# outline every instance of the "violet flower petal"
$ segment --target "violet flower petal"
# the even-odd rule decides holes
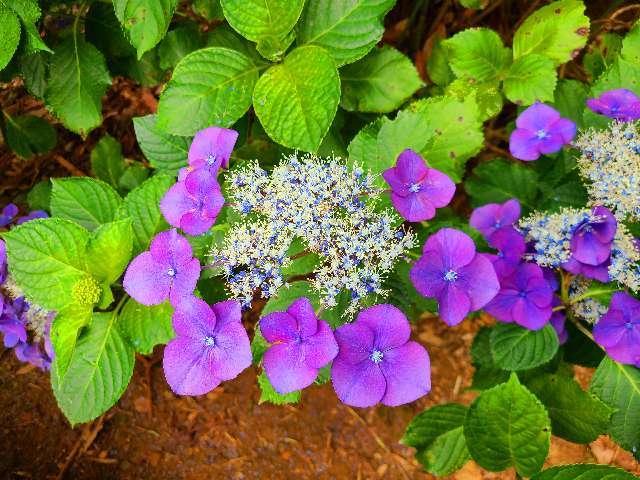
[[[379,364],[386,381],[386,391],[380,402],[388,406],[396,406],[412,402],[425,395],[431,390],[430,363],[429,355],[423,346],[410,340],[402,346],[385,351],[383,359]]]

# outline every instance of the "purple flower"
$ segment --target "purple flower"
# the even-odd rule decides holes
[[[204,169],[199,169],[188,173],[183,181],[179,181],[170,188],[160,202],[160,209],[168,223],[176,228],[180,228],[190,235],[201,235],[211,228],[224,204],[224,199],[217,180]]]
[[[612,359],[621,363],[634,365],[640,368],[640,302],[625,292],[615,292],[613,296],[608,310],[600,319],[593,328],[593,335],[596,342],[604,348],[606,352]]]
[[[217,127],[209,127],[196,133],[191,144],[188,154],[188,161],[190,166],[194,169],[204,168],[211,173],[213,177],[217,177],[217,173],[220,168],[228,168],[230,156],[239,134],[234,130]]]
[[[549,320],[552,313],[553,291],[544,277],[543,271],[538,265],[531,263],[524,263],[517,268],[514,273],[500,279],[500,291],[492,301],[485,307],[485,311],[503,322],[514,322],[528,329],[537,330],[543,327]]]
[[[40,210],[34,210],[36,211],[31,211],[28,215],[20,217],[16,222],[17,226],[30,221],[36,219],[44,218],[48,218],[49,216],[46,211]]]
[[[398,157],[395,167],[385,170],[382,175],[391,188],[391,199],[394,206],[403,218],[409,221],[416,222],[434,218],[436,209],[448,205],[455,192],[455,185],[447,175],[435,169],[428,167],[420,155],[410,149],[406,149]]]
[[[628,89],[615,89],[602,93],[599,97],[588,99],[586,103],[589,108],[594,112],[622,122],[634,121],[640,119],[640,97]]]
[[[241,313],[240,304],[234,300],[223,301],[210,306],[204,301],[192,296],[180,304],[173,314],[172,323],[177,336],[168,343],[164,350],[163,365],[166,380],[173,391],[180,395],[202,395],[216,388],[221,382],[235,378],[245,369],[251,365],[252,357],[249,338],[241,322]]]
[[[611,252],[611,246],[615,236],[617,228],[617,222],[610,210],[605,207],[597,206],[592,209],[592,219],[586,220],[577,226],[573,232],[571,240],[571,247],[572,257],[579,262],[585,264],[594,266],[599,265],[606,261],[609,257]]]
[[[608,269],[611,263],[610,258],[609,258],[599,265],[591,265],[579,262],[572,256],[568,261],[561,265],[564,270],[575,275],[579,275],[606,283],[610,281]]]
[[[276,391],[281,394],[285,394],[302,389],[312,384],[317,377],[319,370],[335,358],[338,352],[338,347],[332,331],[327,322],[316,317],[311,303],[307,298],[303,297],[293,302],[285,312],[272,312],[260,320],[260,330],[265,339],[272,344],[263,356],[263,365],[266,375]]]
[[[132,260],[126,271],[123,284],[125,291],[138,302],[148,306],[161,304],[168,298],[174,307],[183,299],[190,296],[194,290],[200,274],[200,265],[197,259],[193,258],[191,244],[174,229],[159,233],[152,241],[149,251],[145,251]]]
[[[526,244],[523,235],[511,227],[504,227],[495,231],[491,236],[489,241],[489,245],[498,250],[497,255],[490,255],[489,257],[498,276],[505,276],[511,274],[521,262],[522,257],[526,250]]]
[[[470,311],[478,310],[488,303],[499,291],[500,285],[494,269],[490,261],[482,255],[476,254],[475,246],[471,238],[460,230],[444,228],[428,238],[423,248],[423,254],[410,270],[410,278],[417,291],[426,297],[437,298],[439,305],[439,315],[450,326],[460,323]]]
[[[334,332],[340,350],[332,365],[331,374],[334,389],[341,402],[356,407],[370,407],[380,402],[391,407],[411,402],[427,394],[431,388],[429,356],[424,347],[410,340],[410,325],[404,314],[393,305],[382,304],[370,307],[360,312],[354,323],[343,325]]]
[[[39,344],[31,343],[20,343],[15,346],[15,356],[22,362],[29,363],[43,370],[49,370],[51,364],[51,360],[42,350]]]
[[[569,119],[561,118],[560,113],[551,107],[539,102],[529,107],[520,114],[516,120],[516,128],[510,136],[509,147],[511,153],[515,158],[526,161],[537,160],[541,154],[548,154],[557,152],[565,145],[572,141],[576,133],[576,124]]]
[[[19,211],[18,207],[12,203],[8,203],[3,209],[0,213],[0,228],[4,227],[10,224],[18,213]]]
[[[521,212],[521,207],[519,202],[516,198],[505,201],[503,204],[493,203],[484,205],[473,210],[470,219],[470,226],[481,232],[486,239],[489,239],[496,230],[508,227],[512,227],[515,222],[520,218]]]
[[[7,260],[6,245],[4,241],[0,238],[0,285],[3,284],[6,279],[7,273]],[[2,311],[0,307],[0,313]]]
[[[2,308],[0,311],[0,331],[3,335],[4,346],[8,348],[12,348],[22,342],[27,342],[27,332],[25,323],[23,320],[23,313],[29,307],[23,296],[10,303],[7,299],[3,299]]]
[[[568,333],[565,326],[566,318],[565,314],[560,311],[553,311],[551,316],[549,322],[552,326],[556,332],[560,345],[564,344],[568,339]],[[556,295],[552,303],[552,307],[556,307],[562,304],[560,300]]]

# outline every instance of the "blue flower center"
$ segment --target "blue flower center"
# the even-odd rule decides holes
[[[409,187],[409,191],[413,193],[419,193],[422,188],[422,186],[418,183],[411,183]]]
[[[213,336],[205,336],[203,340],[204,345],[208,347],[212,347],[215,346],[215,340]]]
[[[208,154],[205,160],[208,166],[212,166],[215,164],[216,160],[216,155],[214,154]]]
[[[520,296],[518,297],[525,298],[527,295],[528,294],[524,291],[520,291],[518,295]]]
[[[633,326],[632,322],[628,321],[625,324],[626,329],[630,330],[634,327]]]
[[[548,132],[544,129],[540,129],[536,131],[536,137],[541,140],[546,138],[549,136]]]
[[[378,350],[374,350],[370,355],[370,360],[376,364],[377,364],[381,362],[384,356],[382,352]]]
[[[175,277],[176,273],[175,269],[173,267],[169,267],[166,273],[167,273],[167,275],[171,277]]]
[[[502,224],[501,225],[501,220],[496,220],[494,224],[494,226],[496,229],[501,228]]]
[[[448,270],[444,275],[444,280],[448,282],[453,282],[457,280],[458,276],[457,272],[456,272],[453,270]]]

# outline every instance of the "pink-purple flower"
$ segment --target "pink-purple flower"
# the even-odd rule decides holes
[[[552,312],[552,305],[554,298],[553,290],[544,277],[542,269],[534,263],[522,263],[512,274],[500,278],[500,291],[490,303],[485,306],[485,311],[503,322],[510,323],[514,322],[528,329],[537,330],[543,327],[550,319]]]
[[[517,222],[521,214],[521,208],[520,203],[517,199],[513,198],[501,204],[496,203],[492,203],[481,206],[473,210],[469,222],[471,226],[477,230],[489,241],[494,232],[500,229],[508,227],[512,228],[514,223]]]
[[[526,250],[526,245],[524,237],[521,233],[510,227],[505,227],[497,230],[492,234],[488,244],[499,252],[495,255],[489,255],[487,256],[491,261],[497,274],[499,277],[511,274],[519,265]]]
[[[183,300],[193,293],[200,274],[200,265],[197,259],[193,257],[192,249],[187,239],[178,234],[176,230],[172,229],[158,234],[151,242],[149,250],[142,253],[132,260],[128,267],[124,277],[123,285],[126,292],[138,302],[148,306],[160,304],[169,299],[172,305],[176,306]]]
[[[520,114],[516,120],[516,128],[510,136],[509,145],[510,152],[515,158],[526,161],[536,160],[543,154],[549,154],[557,152],[572,141],[576,133],[576,124],[570,120],[561,117],[559,112],[553,108],[538,102],[529,107]]]
[[[413,401],[427,394],[431,390],[430,369],[430,361],[426,349],[416,342],[409,340],[411,332],[409,322],[403,313],[393,305],[381,304],[362,310],[353,323],[343,325],[334,332],[340,351],[332,363],[331,376],[334,389],[340,400],[345,404],[357,407],[368,407],[380,403],[390,406],[402,405]]]
[[[593,328],[593,335],[596,342],[604,348],[608,356],[621,363],[634,365],[640,368],[640,302],[625,292],[615,292],[612,297],[608,311],[603,315]]]
[[[274,312],[267,315],[260,320],[260,330],[263,336],[271,345],[266,351],[263,358],[263,367],[268,378],[275,390],[280,394],[284,394],[303,389],[313,383],[318,375],[319,370],[333,360],[338,352],[338,347],[332,331],[327,322],[318,318],[309,299],[302,297],[293,302],[286,311]]]
[[[194,169],[198,169],[203,168],[210,172],[215,178],[220,168],[229,168],[229,159],[238,137],[238,132],[234,130],[218,127],[210,127],[197,132],[192,141],[188,154],[188,164]]]
[[[441,208],[449,204],[455,192],[455,185],[447,175],[435,169],[428,167],[420,155],[410,149],[406,149],[398,157],[395,166],[383,172],[383,177],[391,188],[391,199],[394,206],[403,218],[409,221],[416,222],[432,219],[435,215],[436,208]]]
[[[640,119],[640,97],[630,90],[621,88],[607,91],[596,98],[591,98],[587,100],[587,106],[594,112],[622,122],[628,122]]]
[[[439,305],[439,315],[450,326],[460,323],[468,313],[484,307],[500,291],[500,285],[495,271],[490,261],[483,254],[477,254],[473,240],[466,234],[456,229],[444,228],[428,238],[423,248],[423,254],[410,270],[411,281],[419,293],[426,297],[437,298]]]
[[[221,382],[235,378],[245,369],[251,365],[252,357],[249,338],[241,322],[241,311],[240,304],[234,300],[223,301],[210,306],[204,301],[193,296],[182,302],[173,314],[172,323],[177,336],[167,344],[164,351],[163,366],[166,379],[173,392],[180,395],[200,395],[205,394],[217,387]]]

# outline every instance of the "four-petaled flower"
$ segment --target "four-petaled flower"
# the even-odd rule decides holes
[[[592,218],[586,220],[578,225],[573,232],[571,240],[571,247],[572,257],[579,262],[589,265],[598,265],[606,261],[609,257],[611,253],[611,248],[617,229],[617,223],[616,219],[610,210],[605,207],[597,206],[592,209]]]
[[[516,128],[510,136],[509,145],[510,152],[515,158],[526,161],[537,160],[541,154],[549,154],[557,152],[565,145],[572,141],[576,133],[576,124],[569,119],[561,118],[560,113],[553,108],[538,102],[524,110],[516,119]]]
[[[439,305],[439,315],[450,326],[460,323],[470,311],[474,311],[483,307],[496,295],[500,288],[496,273],[490,261],[485,256],[476,253],[475,244],[469,236],[459,230],[448,228],[444,228],[428,238],[423,248],[423,254],[410,270],[410,278],[417,291],[426,297],[437,298]]]
[[[608,355],[613,359],[621,363],[634,365],[640,368],[640,302],[625,292],[615,292],[612,297],[608,311],[603,315],[593,328],[594,340],[603,347]]]
[[[416,342],[410,340],[410,325],[404,314],[393,305],[381,304],[366,309],[360,312],[354,323],[341,326],[334,332],[340,350],[332,365],[331,376],[334,389],[340,400],[345,404],[357,407],[368,407],[380,403],[390,406],[395,406],[411,402],[427,394],[431,388],[429,356],[425,348]]]
[[[178,395],[202,395],[216,388],[221,382],[235,378],[245,369],[251,365],[252,357],[249,338],[241,322],[241,311],[240,304],[234,300],[223,301],[210,306],[204,301],[195,297],[191,297],[181,303],[173,314],[172,323],[177,336],[167,344],[164,351],[163,366],[166,379],[172,390]]]
[[[215,178],[220,168],[228,168],[230,156],[238,137],[238,132],[234,130],[218,127],[210,127],[197,132],[192,141],[188,154],[188,162],[190,167],[194,169],[198,169],[202,168],[208,171]]]
[[[510,275],[500,278],[500,291],[490,303],[485,306],[485,311],[502,321],[510,323],[514,322],[528,329],[537,330],[543,327],[550,319],[552,312],[552,304],[554,297],[553,291],[549,284],[544,277],[543,270],[535,263],[523,263]]]
[[[521,208],[519,201],[514,198],[500,204],[496,203],[492,203],[481,206],[473,210],[470,219],[469,224],[483,235],[488,241],[497,230],[509,227],[513,229],[513,224],[520,218]]]
[[[263,359],[263,367],[268,378],[275,390],[281,395],[302,389],[312,384],[318,375],[319,369],[328,364],[338,354],[338,347],[332,331],[327,322],[318,318],[309,299],[302,297],[293,302],[285,312],[274,312],[267,315],[260,320],[260,331],[266,340],[272,344],[265,353]]]
[[[383,172],[383,177],[391,188],[391,199],[394,206],[403,218],[409,221],[416,222],[427,220],[435,216],[436,208],[440,208],[449,204],[455,192],[455,185],[447,175],[435,169],[428,167],[420,155],[410,149],[406,149],[399,155],[395,166]]]
[[[149,251],[145,251],[132,260],[128,267],[124,277],[123,285],[126,292],[138,302],[146,306],[158,305],[169,299],[172,305],[176,306],[184,299],[188,297],[193,293],[200,274],[200,265],[197,259],[193,258],[191,244],[173,229],[158,234],[151,242]]]
[[[621,88],[607,91],[603,93],[597,98],[591,98],[587,100],[587,106],[594,112],[622,122],[628,122],[640,119],[640,97],[630,90]]]

